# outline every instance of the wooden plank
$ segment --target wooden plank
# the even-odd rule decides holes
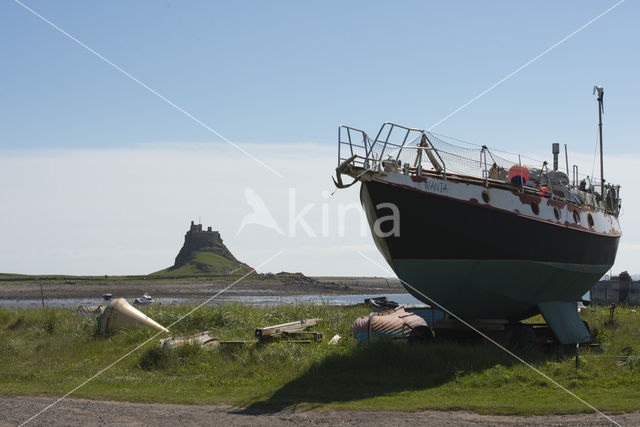
[[[261,328],[256,329],[255,336],[260,339],[263,337],[270,336],[279,335],[285,333],[299,332],[309,327],[314,326],[323,319],[317,318],[315,319],[308,319],[297,321]]]

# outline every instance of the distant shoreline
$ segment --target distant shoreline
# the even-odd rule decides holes
[[[222,280],[218,279],[194,278],[193,280],[143,279],[119,281],[101,280],[59,280],[55,282],[39,281],[8,281],[0,282],[0,299],[9,300],[41,299],[41,283],[44,299],[87,298],[98,298],[104,293],[112,293],[114,297],[135,298],[146,292],[157,298],[207,298],[227,287],[237,279]],[[330,295],[347,294],[370,294],[399,293],[406,292],[398,280],[375,277],[336,277],[324,276],[299,280],[253,280],[249,277],[239,282],[226,291],[225,295],[260,296]]]

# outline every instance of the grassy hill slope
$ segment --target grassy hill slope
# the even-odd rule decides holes
[[[152,273],[151,276],[177,277],[182,276],[215,275],[239,275],[244,274],[250,270],[246,265],[235,262],[213,252],[207,251],[197,251],[194,255],[187,263],[177,268],[171,267]]]

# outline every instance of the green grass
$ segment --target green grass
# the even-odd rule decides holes
[[[161,276],[165,277],[184,276],[213,275],[222,275],[230,274],[240,275],[249,271],[236,263],[222,256],[212,252],[204,251],[198,251],[190,261],[180,267],[175,269],[171,267],[151,274],[150,276]]]
[[[316,408],[387,410],[462,409],[498,414],[588,413],[590,409],[494,346],[481,344],[468,345],[445,343],[411,346],[403,342],[380,342],[360,346],[350,337],[350,325],[355,317],[368,313],[365,308],[304,305],[263,308],[231,304],[218,307],[203,307],[173,328],[174,334],[181,335],[207,330],[223,340],[252,340],[255,328],[305,318],[320,317],[324,319],[315,329],[324,332],[325,341],[317,345],[286,344],[222,346],[210,351],[195,346],[169,351],[160,350],[156,339],[74,393],[76,397],[152,402],[227,404],[263,408]],[[70,309],[0,309],[0,393],[61,396],[153,335],[148,329],[132,329],[106,337],[96,334],[96,319],[79,317]],[[524,359],[600,410],[611,411],[640,410],[640,361],[634,357],[625,360],[607,356],[619,356],[623,348],[632,346],[632,355],[640,350],[640,314],[628,308],[618,308],[615,323],[608,323],[608,309],[588,309],[583,315],[602,344],[603,354],[589,349],[581,350],[580,367],[576,370],[573,356],[557,351],[537,351],[522,355]],[[144,311],[161,324],[169,325],[193,308],[149,306]],[[337,333],[344,337],[339,346],[327,346],[326,341]]]
[[[5,280],[9,279],[10,280],[17,279],[21,279],[27,277],[29,276],[27,276],[22,274],[2,273],[0,273],[0,280],[5,279]]]
[[[137,283],[141,280],[171,280],[172,282],[200,280],[219,280],[232,281],[245,275],[250,271],[247,267],[238,264],[213,252],[200,251],[186,264],[176,269],[171,267],[146,275],[137,275],[115,276],[110,275],[90,276],[56,275],[33,275],[0,273],[0,285],[4,282],[11,283],[27,283],[34,284],[41,283],[45,286],[51,284],[93,282],[124,283]],[[252,272],[249,278],[254,281],[283,281],[294,282],[302,280],[309,280],[301,273],[295,273],[283,272],[275,274],[269,273],[265,274]]]

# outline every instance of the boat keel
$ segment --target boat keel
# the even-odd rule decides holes
[[[585,343],[590,342],[590,333],[582,320],[578,314],[575,302],[557,301],[538,303],[541,314],[551,328],[557,340],[562,344],[568,344]]]

